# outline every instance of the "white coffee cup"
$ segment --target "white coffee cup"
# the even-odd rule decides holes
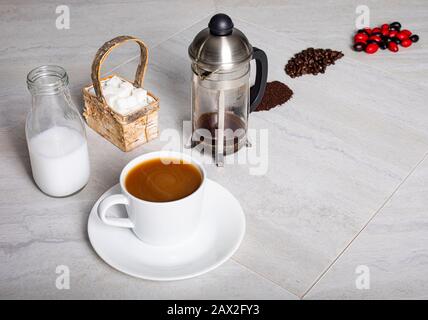
[[[204,194],[204,190],[206,182],[206,174],[205,170],[200,162],[185,154],[177,152],[167,151],[161,151],[144,154],[138,157],[129,162],[121,172],[120,179],[121,193],[108,196],[101,201],[97,209],[99,218],[106,224],[111,226],[118,227],[131,228],[138,238],[147,244],[164,246],[176,244],[189,238],[196,230],[201,219]],[[199,169],[202,175],[202,181],[198,189],[191,194],[181,199],[168,202],[152,202],[139,199],[128,192],[125,187],[125,179],[130,170],[139,164],[152,158],[159,158],[180,159],[193,164]],[[118,204],[125,205],[128,216],[128,218],[116,218],[107,216],[108,209],[112,206]]]

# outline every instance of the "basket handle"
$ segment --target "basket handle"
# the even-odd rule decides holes
[[[148,57],[148,50],[144,42],[137,38],[130,36],[119,36],[105,43],[100,47],[95,56],[92,66],[91,73],[91,77],[96,95],[101,102],[105,104],[105,99],[102,93],[100,78],[100,74],[101,66],[104,61],[108,56],[114,48],[126,42],[130,41],[134,41],[138,43],[140,47],[140,61],[135,74],[134,86],[138,87],[142,87],[145,73],[147,67]]]

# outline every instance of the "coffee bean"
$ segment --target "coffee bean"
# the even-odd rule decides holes
[[[411,35],[409,38],[413,43],[414,41],[414,43],[419,41],[419,36],[415,34]]]
[[[355,43],[353,47],[355,51],[360,52],[365,50],[366,44],[361,42],[356,42],[358,43]]]
[[[396,37],[392,37],[391,39],[390,37],[390,41],[396,43],[396,44],[400,44],[401,41]]]
[[[357,34],[362,33],[368,35],[369,35],[371,34],[367,31],[369,30],[363,29],[359,29],[357,32]]]
[[[311,74],[315,75],[321,73],[325,73],[327,66],[336,63],[334,62],[344,56],[342,52],[329,49],[315,49],[311,47],[304,50],[294,55],[294,57],[290,59],[285,67],[285,71],[289,76],[293,78],[298,77],[305,74]]]
[[[367,40],[366,44],[368,45],[369,44],[375,44],[378,42],[372,39],[368,39],[370,40]]]
[[[378,43],[380,49],[383,50],[384,50],[388,47],[387,42],[381,41],[382,42]]]
[[[399,31],[401,28],[401,24],[398,22],[394,22],[389,25],[390,29],[393,29]]]

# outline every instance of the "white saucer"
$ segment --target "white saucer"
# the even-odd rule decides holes
[[[120,271],[139,278],[161,281],[179,280],[197,276],[212,270],[219,266],[230,258],[238,248],[244,236],[245,230],[245,216],[237,199],[228,191],[216,182],[207,179],[204,208],[203,219],[199,228],[191,238],[177,245],[165,247],[154,246],[146,244],[139,240],[130,229],[107,226],[97,217],[97,207],[100,201],[106,196],[120,192],[119,184],[112,187],[100,197],[91,210],[88,222],[88,232],[90,241],[95,251],[107,264]],[[117,205],[110,208],[110,215],[126,216],[125,206]]]

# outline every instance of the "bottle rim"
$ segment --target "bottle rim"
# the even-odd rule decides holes
[[[64,68],[56,65],[44,65],[37,67],[30,71],[27,76],[27,86],[30,92],[34,94],[54,94],[65,87],[67,87],[69,82],[67,73]]]

